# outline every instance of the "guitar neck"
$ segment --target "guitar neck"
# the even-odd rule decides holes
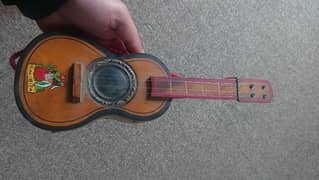
[[[272,89],[269,81],[264,80],[250,79],[241,79],[233,78],[217,79],[195,78],[169,77],[151,77],[151,81],[152,85],[151,90],[151,97],[174,98],[182,98],[205,99],[238,100],[236,101],[245,102],[266,103],[271,102],[272,96]]]

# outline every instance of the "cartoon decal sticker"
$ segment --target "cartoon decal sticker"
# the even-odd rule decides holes
[[[64,75],[58,72],[57,73],[56,66],[54,65],[48,65],[46,66],[38,64],[28,64],[27,69],[27,92],[30,93],[36,93],[44,91],[47,88],[54,89],[56,88],[64,85],[63,80],[64,82],[65,77]]]

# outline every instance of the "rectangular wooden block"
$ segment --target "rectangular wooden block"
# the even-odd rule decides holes
[[[72,92],[72,102],[75,103],[81,103],[83,99],[82,84],[82,75],[83,67],[81,63],[74,63],[72,66],[72,70],[73,74],[72,79],[73,77]]]

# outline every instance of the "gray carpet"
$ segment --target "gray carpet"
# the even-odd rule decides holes
[[[81,128],[65,132],[53,133],[36,128],[26,121],[19,112],[14,100],[13,89],[13,81],[14,73],[8,64],[8,56],[13,52],[22,48],[40,32],[35,23],[21,16],[15,8],[0,7],[0,105],[0,179],[133,179],[137,180],[150,179],[166,179],[263,180],[319,180],[319,95],[317,91],[319,87],[319,0],[267,0],[263,1],[251,0],[182,0],[174,1],[154,0],[146,1],[140,0],[130,1],[126,0],[127,4],[135,20],[142,37],[147,52],[158,56],[173,70],[183,75],[199,77],[217,77],[232,76],[264,78],[272,81],[274,90],[274,103],[261,105],[219,101],[193,100],[175,100],[167,113],[155,121],[139,125],[120,122],[108,119],[97,120]]]

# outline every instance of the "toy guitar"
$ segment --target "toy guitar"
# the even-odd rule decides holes
[[[17,66],[15,78],[15,97],[20,110],[27,120],[38,127],[50,130],[63,130],[75,128],[101,116],[109,115],[113,118],[122,118],[137,121],[148,121],[159,117],[164,114],[169,107],[172,98],[189,98],[235,100],[240,102],[269,103],[272,99],[272,88],[270,82],[265,80],[228,78],[222,79],[186,78],[171,74],[166,66],[157,58],[148,54],[135,54],[120,56],[113,54],[89,40],[74,36],[53,33],[39,35],[23,51]]]

